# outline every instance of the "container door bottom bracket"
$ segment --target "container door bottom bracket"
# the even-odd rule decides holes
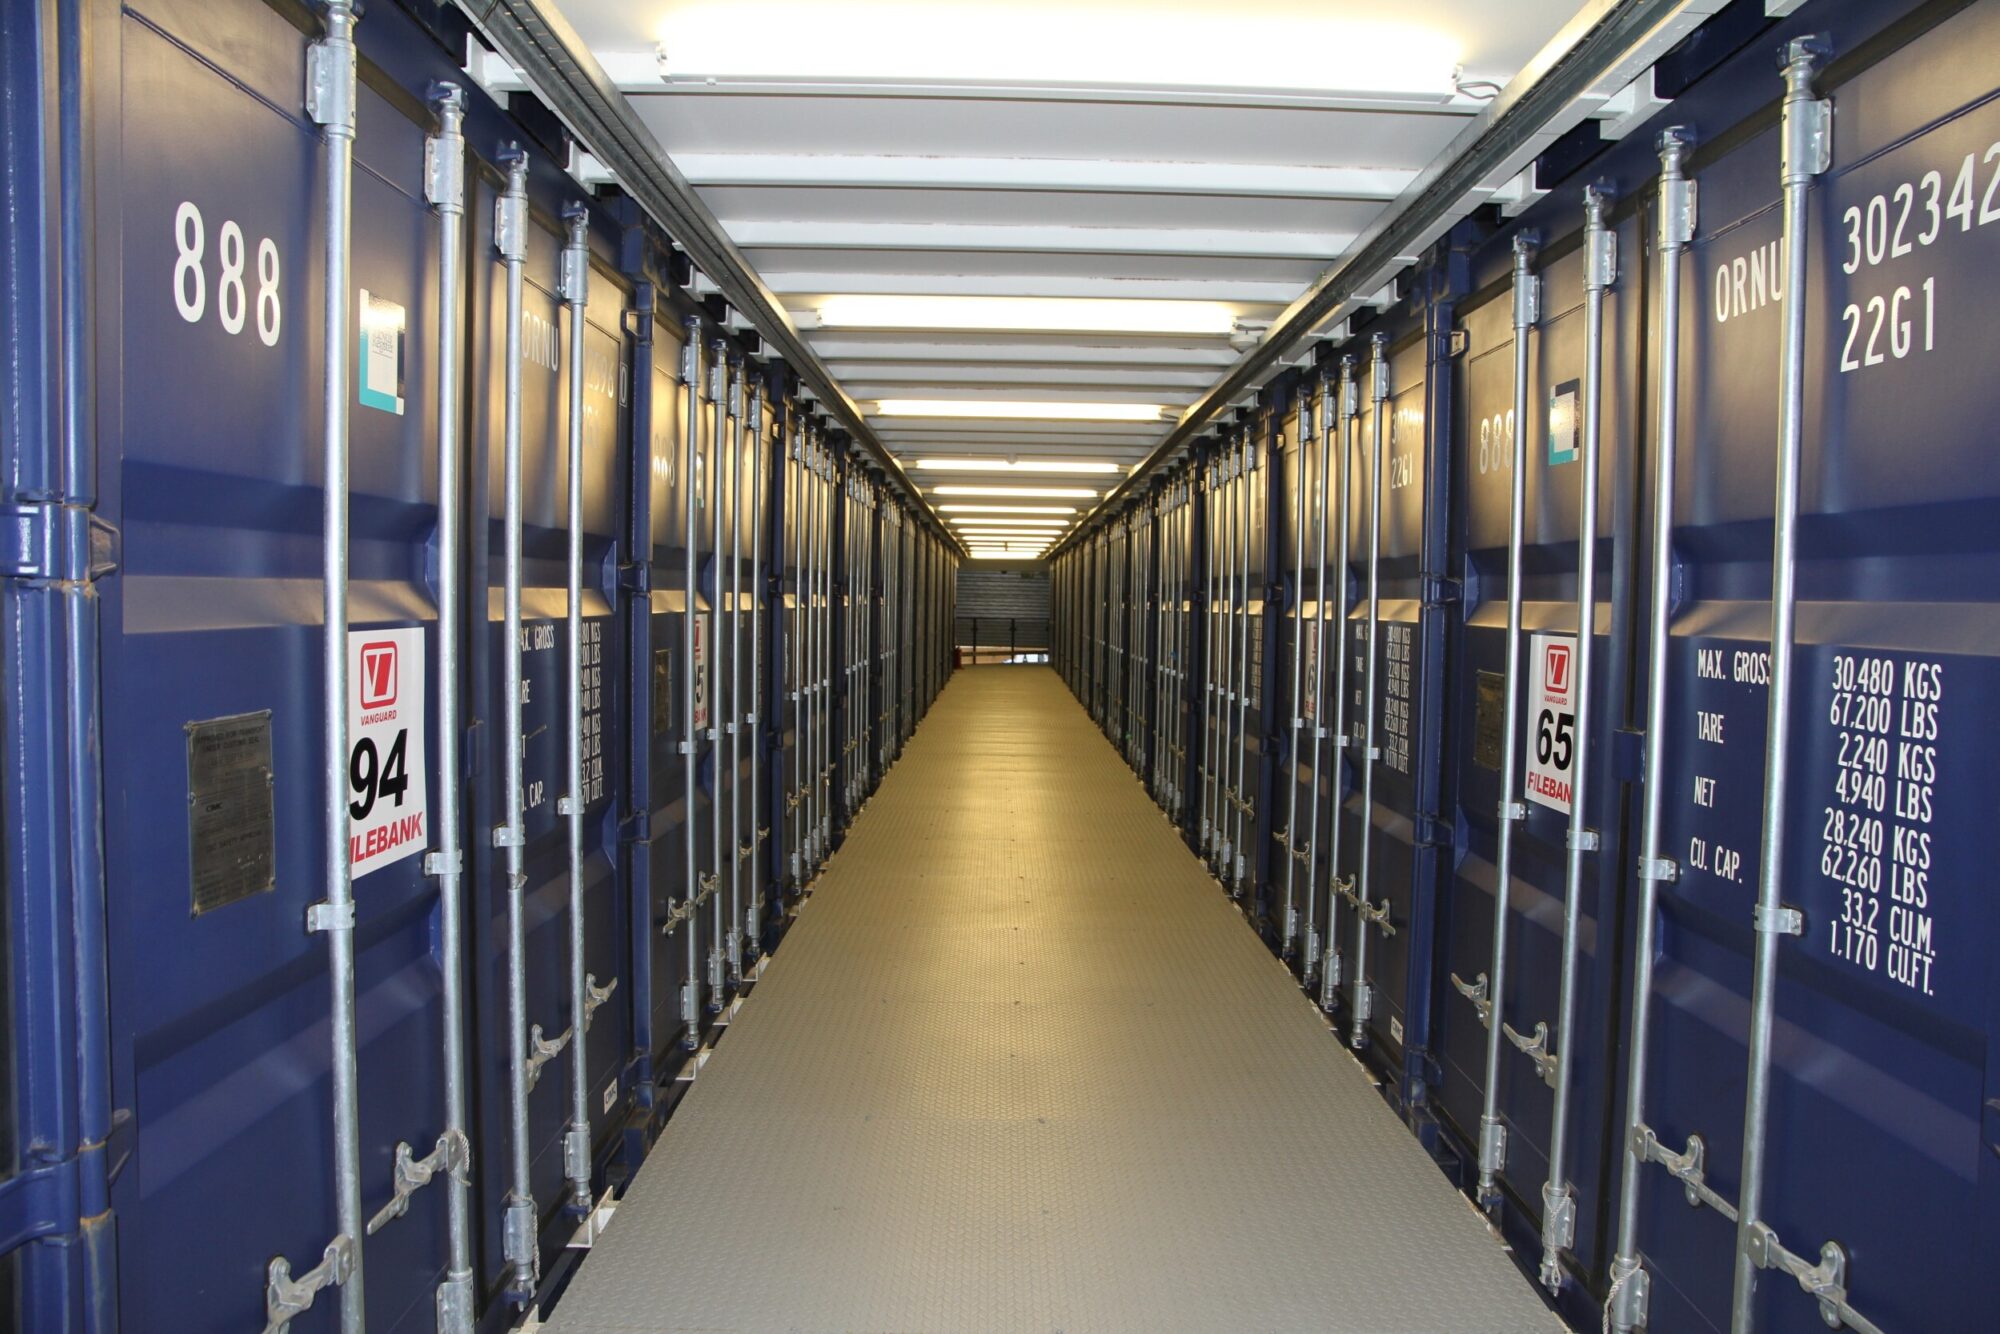
[[[566,1244],[568,1250],[589,1250],[608,1227],[616,1210],[618,1202],[615,1192],[607,1187],[598,1203],[580,1223],[575,1232]]]

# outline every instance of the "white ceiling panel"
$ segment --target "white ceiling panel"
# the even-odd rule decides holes
[[[1471,110],[1409,114],[1192,104],[991,100],[969,95],[944,98],[735,94],[661,91],[630,94],[645,120],[669,153],[873,154],[930,157],[1008,156],[1083,160],[1252,163],[1293,166],[1406,168],[1411,161],[1426,162],[1450,140]]]
[[[930,223],[1113,228],[1171,228],[1226,229],[1256,232],[1355,233],[1375,216],[1383,202],[1209,193],[1128,193],[1010,190],[712,186],[703,189],[703,198],[727,228],[739,223],[785,223],[800,219],[839,223]]]
[[[1506,82],[1575,14],[1575,0],[1003,0],[932,0],[894,24],[878,0],[559,0],[564,13],[898,458],[944,453],[1139,460],[1237,356],[1236,338],[1253,338],[1347,249],[1479,110],[1480,81]],[[842,295],[1121,299],[1213,302],[1237,327],[1210,335],[1019,333],[821,326],[820,305]],[[1009,422],[881,417],[881,398],[1158,404],[1168,409],[1159,423]],[[969,40],[925,46],[920,36],[958,24]],[[1400,92],[1389,68],[1416,70],[1413,51],[1433,61]],[[1036,83],[1028,72],[1045,66],[1069,71]]]

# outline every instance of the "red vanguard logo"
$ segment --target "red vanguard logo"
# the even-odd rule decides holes
[[[1564,644],[1550,644],[1545,647],[1544,678],[1544,688],[1547,695],[1555,702],[1566,702],[1570,689],[1571,657],[1571,646]]]
[[[361,680],[360,685],[360,705],[364,710],[395,705],[398,693],[398,646],[391,640],[363,644],[360,651]]]

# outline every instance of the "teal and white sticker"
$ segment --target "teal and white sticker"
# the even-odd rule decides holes
[[[359,400],[362,405],[399,415],[404,414],[404,393],[406,312],[404,307],[361,289],[358,302],[359,330]]]
[[[1548,463],[1552,466],[1574,462],[1577,456],[1578,411],[1580,382],[1573,380],[1558,385],[1551,394],[1549,412]]]

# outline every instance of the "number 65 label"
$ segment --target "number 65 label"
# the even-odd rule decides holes
[[[1566,814],[1571,810],[1575,749],[1579,743],[1576,710],[1576,638],[1568,635],[1535,634],[1531,639],[1529,705],[1529,751],[1526,789],[1529,799]]]
[[[351,868],[356,878],[422,851],[428,843],[425,738],[426,677],[422,628],[350,631],[348,657],[348,761]]]

